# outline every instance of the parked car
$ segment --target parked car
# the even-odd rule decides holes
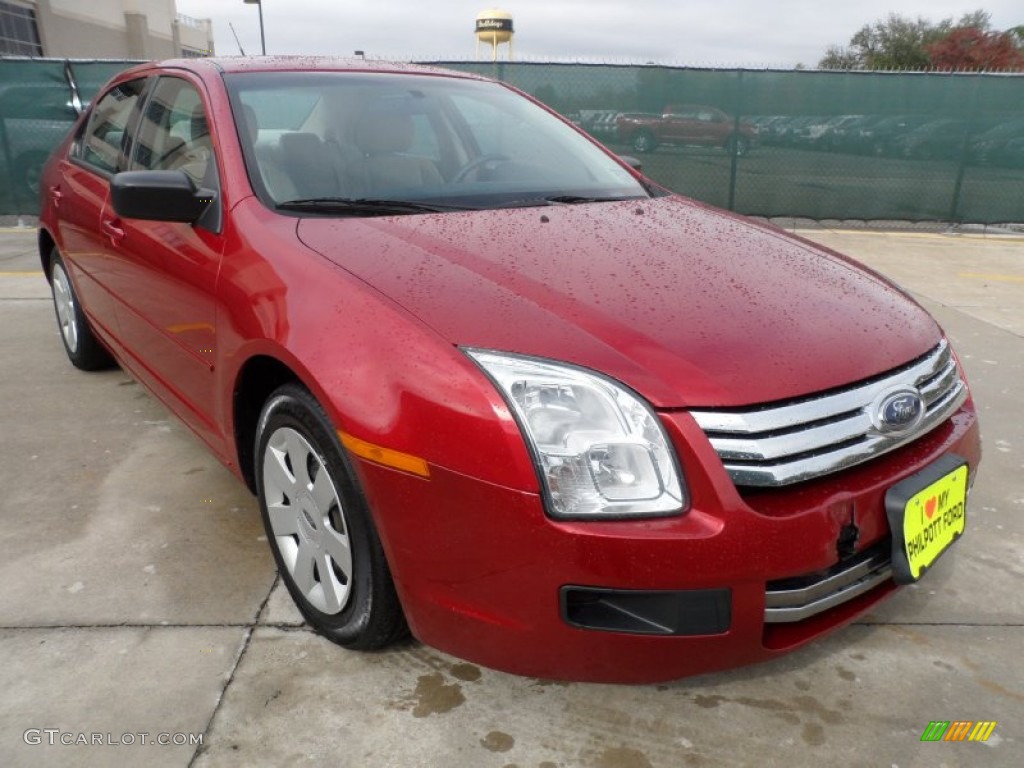
[[[816,117],[801,125],[801,127],[793,132],[793,145],[797,147],[815,149],[823,145],[827,140],[827,136],[830,130],[848,116],[822,116]]]
[[[613,141],[617,138],[616,121],[621,113],[616,110],[583,110],[580,114],[580,126],[587,132],[604,142]]]
[[[1008,140],[997,149],[987,156],[987,160],[993,165],[1014,168],[1024,168],[1024,135]]]
[[[948,160],[959,159],[964,149],[965,137],[970,127],[969,121],[951,118],[943,118],[928,122],[902,135],[894,137],[891,142],[891,150],[894,155],[925,160]]]
[[[1024,137],[1024,117],[1019,116],[1001,121],[987,130],[973,135],[969,142],[968,155],[973,162],[983,165],[1002,165],[1001,159],[1007,145],[1017,139]]]
[[[831,133],[828,143],[829,151],[851,153],[859,151],[862,133],[886,117],[879,115],[864,115],[836,127]]]
[[[627,113],[619,116],[617,120],[618,139],[620,143],[629,144],[634,151],[641,153],[653,152],[659,145],[666,144],[682,146],[703,146],[720,147],[741,156],[747,153],[755,135],[754,127],[742,120],[737,127],[736,121],[726,113],[714,107],[695,105],[669,105],[661,115],[652,115]]]
[[[753,123],[757,138],[758,143],[764,145],[770,145],[774,143],[775,136],[781,126],[793,118],[789,116],[777,115],[762,118]]]
[[[905,135],[936,118],[925,115],[900,115],[882,119],[872,124],[861,127],[858,132],[856,142],[856,148],[860,153],[878,156],[894,156],[899,154],[898,144]]]
[[[928,570],[965,529],[964,504],[981,456],[976,411],[959,364],[939,325],[908,294],[850,259],[774,228],[667,193],[577,129],[508,85],[466,74],[372,61],[262,57],[182,60],[133,67],[108,84],[44,168],[39,246],[64,348],[73,365],[90,371],[115,361],[154,393],[255,493],[277,567],[304,619],[325,637],[353,649],[380,648],[410,631],[423,642],[489,667],[540,677],[629,682],[662,680],[774,658],[849,622]]]
[[[795,116],[779,123],[775,126],[772,139],[775,145],[793,147],[797,145],[798,141],[797,137],[802,130],[807,126],[819,122],[821,118],[811,115],[803,115],[801,116]]]
[[[831,118],[824,123],[819,125],[808,131],[807,142],[811,148],[823,150],[830,150],[835,146],[838,135],[845,127],[858,122],[865,116],[862,115],[839,115]]]

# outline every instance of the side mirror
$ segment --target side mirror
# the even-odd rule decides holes
[[[171,171],[126,171],[114,175],[111,185],[111,198],[114,210],[120,217],[136,219],[190,223],[196,222],[213,201],[215,194],[209,190],[198,189],[190,178],[181,170]]]
[[[618,155],[619,159],[638,172],[642,172],[643,168],[641,161],[635,157],[626,155]]]

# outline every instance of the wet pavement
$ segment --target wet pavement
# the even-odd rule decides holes
[[[500,768],[795,765],[1018,766],[1024,750],[1024,448],[1024,238],[816,229],[801,233],[850,254],[906,286],[943,324],[965,364],[981,414],[986,457],[969,505],[968,534],[920,584],[905,590],[858,622],[801,651],[768,664],[654,686],[571,685],[513,676],[469,664],[412,641],[384,652],[355,654],[328,643],[306,629],[276,576],[253,497],[164,408],[120,370],[84,375],[64,357],[30,230],[0,229],[0,420],[4,437],[0,451],[0,659],[0,766],[206,766],[299,765]],[[921,743],[921,734],[932,720],[996,721],[985,743]]]

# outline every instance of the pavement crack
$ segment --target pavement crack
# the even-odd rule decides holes
[[[209,718],[203,732],[203,740],[197,747],[188,764],[188,768],[192,768],[206,748],[207,744],[207,739],[225,699],[227,692],[233,682],[238,669],[249,647],[260,617],[266,609],[270,599],[280,579],[281,575],[277,574],[261,603],[255,612],[252,621],[246,625],[246,630],[238,653]]]
[[[227,691],[233,681],[242,659],[248,649],[253,633],[253,626],[247,628],[232,667],[204,729],[202,742],[197,747],[188,764],[188,768],[192,768],[200,756],[205,750],[207,740],[216,717],[223,703]]]

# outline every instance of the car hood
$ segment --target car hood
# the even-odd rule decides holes
[[[300,241],[398,303],[453,344],[513,352],[565,361],[603,372],[631,386],[658,407],[735,406],[780,400],[835,388],[890,370],[928,351],[942,334],[928,314],[893,285],[842,257],[765,225],[758,225],[675,196],[649,200],[373,218],[303,218],[297,226]]]

